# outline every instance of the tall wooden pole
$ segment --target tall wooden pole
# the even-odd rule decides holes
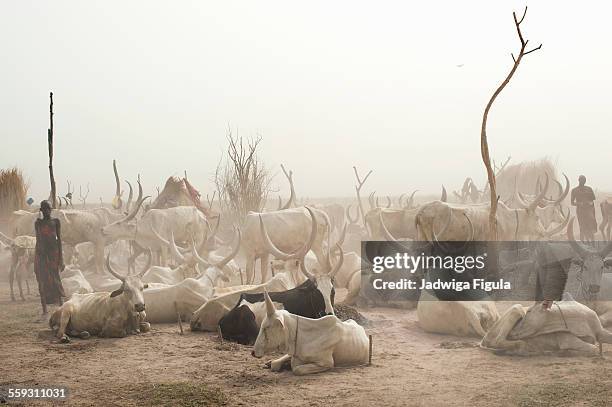
[[[54,93],[50,92],[50,126],[48,130],[48,141],[49,163],[49,171],[51,191],[50,194],[51,204],[52,208],[56,208],[57,200],[56,187],[53,170],[53,94]]]

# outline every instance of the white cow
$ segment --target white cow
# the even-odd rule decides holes
[[[476,336],[482,338],[490,327],[499,319],[499,314],[494,301],[440,301],[433,295],[426,290],[422,290],[417,309],[417,314],[420,327],[427,332],[455,335],[456,336]]]
[[[431,241],[435,239],[450,241],[465,241],[469,235],[470,227],[474,230],[473,240],[481,241],[489,240],[489,221],[490,203],[484,203],[475,205],[455,204],[438,201],[434,201],[420,206],[415,220],[418,230],[419,239]],[[535,200],[529,204],[521,203],[522,208],[516,209],[510,208],[500,201],[497,208],[497,239],[506,241],[519,240],[535,240],[550,237],[566,227],[566,222],[545,230],[537,214],[537,208],[544,200],[546,191],[548,187],[548,178],[546,178],[545,186]],[[443,226],[438,225],[443,222]]]
[[[292,372],[297,375],[304,375],[322,372],[331,369],[336,366],[348,366],[365,365],[369,358],[369,341],[364,328],[351,319],[343,322],[334,315],[330,315],[317,319],[312,319],[298,316],[283,310],[277,310],[266,292],[264,292],[267,314],[261,325],[260,331],[255,343],[252,355],[258,358],[273,352],[281,352],[287,355],[270,362],[271,371],[280,371],[283,365],[290,360]]]
[[[325,242],[331,225],[329,218],[323,210],[301,207],[261,213],[250,212],[245,219],[243,232],[244,236],[241,252],[246,259],[246,266],[247,284],[252,284],[254,280],[255,264],[256,260],[260,259],[262,282],[268,281],[268,267],[270,254],[269,247],[265,242],[261,232],[260,219],[264,220],[269,232],[269,239],[274,242],[279,249],[287,253],[291,253],[300,249],[309,238],[309,233],[314,222],[316,235],[312,245],[312,249],[320,263],[323,263],[324,257]]]
[[[488,331],[481,342],[481,347],[492,350],[504,351],[510,354],[527,355],[555,351],[567,351],[582,354],[596,354],[601,352],[601,343],[612,343],[612,333],[604,329],[596,313],[587,307],[573,300],[569,295],[565,293],[563,301],[555,302],[549,310],[544,310],[539,302],[528,308],[517,304],[509,308],[503,315]],[[594,346],[599,343],[600,347]]]
[[[64,290],[66,297],[70,298],[74,293],[82,294],[93,293],[94,291],[91,285],[80,270],[77,268],[75,268],[71,265],[67,265],[65,270],[61,274],[61,279]]]
[[[143,202],[148,197],[142,198],[140,185],[139,198],[133,210],[125,217],[102,228],[102,233],[109,241],[128,240],[135,242],[138,247],[155,251],[159,253],[158,265],[166,266],[166,247],[158,236],[168,236],[173,235],[178,241],[187,242],[194,240],[196,245],[200,246],[207,235],[209,226],[202,212],[192,206],[181,206],[164,209],[150,209],[139,219],[135,218]]]
[[[107,256],[106,267],[111,274],[122,282],[121,287],[111,293],[107,292],[100,292],[85,294],[75,294],[52,314],[49,321],[49,325],[56,333],[57,338],[65,343],[69,341],[69,336],[77,336],[84,338],[94,335],[101,337],[125,337],[133,331],[135,314],[144,312],[145,307],[143,291],[146,286],[140,281],[140,275],[123,276],[115,272],[111,267],[109,256]],[[146,331],[150,328],[148,323],[141,323],[139,328]]]

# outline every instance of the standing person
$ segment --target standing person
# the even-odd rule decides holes
[[[579,175],[579,186],[575,187],[571,192],[571,204],[576,207],[576,213],[580,229],[580,240],[585,241],[594,241],[594,236],[597,230],[597,224],[595,214],[595,208],[594,204],[595,196],[592,188],[586,185],[586,177],[583,175]]]
[[[42,218],[37,219],[35,223],[36,240],[35,257],[35,273],[39,288],[43,315],[47,314],[47,304],[62,304],[62,299],[65,295],[59,274],[64,268],[61,237],[61,228],[60,221],[55,218],[51,218],[51,207],[48,201],[42,201],[40,205],[40,211],[42,214]]]

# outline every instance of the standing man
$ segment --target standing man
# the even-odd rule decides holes
[[[60,221],[55,218],[51,218],[51,207],[48,201],[42,201],[40,205],[40,211],[42,214],[42,218],[37,219],[35,223],[36,240],[35,257],[35,273],[39,288],[43,315],[47,315],[47,304],[62,304],[62,299],[65,295],[59,273],[64,270],[61,236],[61,228]]]
[[[594,236],[597,230],[597,225],[595,215],[595,209],[594,204],[595,196],[591,187],[585,185],[586,183],[586,177],[583,175],[579,175],[579,186],[575,187],[571,192],[571,204],[576,207],[576,213],[580,229],[580,241],[594,241]]]

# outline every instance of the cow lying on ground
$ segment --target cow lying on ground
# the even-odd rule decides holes
[[[599,353],[601,353],[601,343],[612,343],[612,333],[604,329],[596,313],[587,307],[573,300],[571,296],[566,293],[562,301],[554,303],[550,310],[544,310],[539,302],[528,308],[517,304],[508,309],[486,334],[481,343],[481,347],[491,350],[502,351],[507,354],[526,355],[555,351],[562,351],[583,354],[597,354],[598,348],[594,343],[599,343]]]
[[[48,324],[56,333],[56,337],[63,343],[69,342],[69,336],[76,336],[87,339],[91,334],[101,337],[124,337],[133,332],[136,313],[142,314],[145,309],[143,290],[146,286],[140,280],[141,274],[123,276],[115,272],[110,265],[110,253],[106,260],[106,267],[111,274],[122,282],[121,287],[111,293],[105,292],[99,292],[87,294],[75,294],[52,314]],[[151,326],[147,323],[142,322],[138,328],[146,332]]]
[[[224,339],[236,341],[242,344],[253,344],[258,334],[261,322],[261,318],[256,324],[256,315],[252,308],[256,304],[263,304],[264,300],[264,293],[243,293],[235,307],[222,318],[219,322],[219,328]],[[290,313],[310,318],[318,318],[325,315],[325,302],[322,294],[318,289],[314,281],[308,279],[299,286],[289,290],[280,292],[274,292],[270,294],[272,301],[282,304],[283,308]]]
[[[85,294],[94,292],[93,288],[80,270],[73,265],[68,265],[62,273],[62,277],[61,279],[63,288],[67,298],[69,298],[75,293],[81,294]]]
[[[294,281],[289,274],[283,272],[278,274],[266,283],[258,285],[246,285],[231,287],[219,288],[215,288],[214,293],[215,297],[207,301],[192,314],[190,320],[190,327],[192,331],[201,331],[216,332],[218,328],[219,322],[228,312],[230,312],[240,299],[240,295],[244,293],[257,293],[266,290],[273,292],[285,291],[291,288],[295,287]]]
[[[336,366],[353,366],[367,364],[369,356],[369,341],[364,329],[352,320],[343,322],[333,315],[329,315],[319,319],[313,319],[302,317],[292,314],[285,310],[277,310],[268,294],[264,292],[266,308],[266,316],[263,321],[252,353],[254,357],[261,358],[266,354],[279,351],[287,354],[282,357],[269,363],[272,371],[280,371],[283,365],[290,360],[293,373],[297,375],[304,375],[326,371]]]
[[[240,302],[219,321],[219,328],[224,339],[236,342],[245,345],[253,345],[259,333],[259,330],[266,314],[265,301],[250,303],[241,297]],[[276,309],[283,309],[283,304],[275,303]]]

